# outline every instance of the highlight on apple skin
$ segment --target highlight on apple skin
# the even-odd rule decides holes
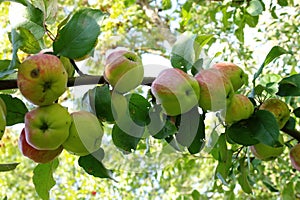
[[[197,81],[194,77],[189,75],[181,70],[176,68],[170,68],[162,71],[156,78],[153,82],[151,86],[151,92],[155,97],[157,101],[161,104],[166,114],[170,116],[175,116],[186,112],[190,110],[197,105],[200,93],[200,88]]]
[[[195,76],[195,77],[199,84],[200,88],[200,92],[199,105],[203,110],[208,111],[218,111],[224,109],[229,105],[234,94],[234,91],[231,83],[229,79],[222,73],[218,70],[213,68],[208,68],[210,69],[205,69],[198,72]]]
[[[220,70],[223,74],[229,78],[232,84],[234,91],[236,91],[242,87],[244,85],[248,83],[248,76],[241,67],[240,67],[233,63],[227,62],[220,62],[215,64],[211,67]]]
[[[300,170],[300,143],[297,144],[290,149],[289,155],[291,163],[294,169],[298,170],[299,172]]]
[[[25,136],[25,129],[23,128],[19,137],[18,144],[18,146],[22,154],[32,160],[37,163],[47,163],[53,160],[60,155],[63,150],[63,147],[61,146],[54,150],[40,150],[36,149],[27,143]]]
[[[20,65],[18,69],[17,80],[17,84],[20,91],[25,98],[32,103],[39,106],[48,105],[52,104],[55,101],[64,93],[67,88],[68,75],[61,61],[56,56],[48,54],[44,54],[40,53],[29,57],[22,63]]]
[[[104,76],[105,80],[111,85],[112,85],[117,92],[124,93],[128,92],[141,84],[144,76],[144,70],[141,58],[137,54],[133,52],[121,49],[118,49],[109,54],[105,61]]]
[[[261,104],[259,108],[261,110],[266,110],[271,112],[275,117],[277,121],[280,130],[281,129],[282,129],[289,119],[290,117],[290,111],[286,103],[279,99],[273,98],[269,98],[271,99],[268,99]]]

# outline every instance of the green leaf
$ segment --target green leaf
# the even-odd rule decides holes
[[[283,6],[288,6],[288,4],[287,0],[277,0],[277,1],[279,5],[285,7]]]
[[[300,96],[300,74],[296,74],[282,79],[279,83],[279,92],[278,90],[277,95],[282,96]]]
[[[246,10],[251,16],[256,16],[260,15],[263,11],[264,9],[262,3],[258,0],[251,0],[249,5]]]
[[[240,42],[244,43],[244,26],[241,26],[235,30],[235,33],[234,33],[237,38]]]
[[[0,60],[0,79],[1,79],[11,74],[15,73],[15,70],[13,70],[9,69],[10,65],[10,63],[13,61],[9,60]]]
[[[135,137],[133,136],[129,133],[127,133],[121,129],[115,124],[112,130],[112,139],[115,146],[122,150],[126,153],[130,153],[134,150],[136,150],[136,148],[141,138],[142,137]],[[138,134],[142,135],[143,133],[142,131]],[[135,132],[134,134],[136,134]]]
[[[41,49],[40,45],[38,41],[34,36],[28,29],[21,27],[20,27],[16,29],[15,37],[17,37],[18,38],[14,38],[19,42],[19,49],[26,53],[30,54],[34,54],[38,53]]]
[[[24,123],[24,117],[28,110],[26,106],[23,102],[23,101],[16,97],[12,97],[11,95],[1,94],[0,95],[1,99],[2,98],[6,105],[7,109],[7,114],[6,118],[7,122],[7,126],[11,126],[18,123]]]
[[[294,200],[296,195],[295,196],[294,186],[294,182],[291,181],[286,184],[284,184],[284,186],[283,190],[281,194],[281,199],[288,200]]]
[[[242,121],[235,123],[228,128],[226,129],[226,133],[229,138],[234,142],[241,145],[250,146],[259,143],[259,141],[258,140],[254,138],[255,133],[252,132],[250,126],[249,120],[244,120],[246,121]]]
[[[248,180],[248,177],[249,171],[246,164],[245,163],[245,159],[243,158],[239,160],[239,168],[238,168],[240,173],[237,179],[239,184],[240,184],[241,187],[244,192],[250,194],[252,192],[252,188]]]
[[[270,192],[279,192],[279,190],[268,180],[264,180],[262,181],[264,185],[268,188]]]
[[[14,2],[19,3],[25,6],[28,4],[28,1],[24,0],[0,0],[0,3],[8,1],[9,2]]]
[[[205,35],[197,35],[195,39],[194,45],[193,46],[195,53],[195,59],[198,60],[200,54],[203,47],[207,44],[208,44],[209,40],[210,42],[211,40],[214,36],[213,34],[207,34]]]
[[[58,5],[57,0],[37,0],[33,1],[34,6],[40,9],[43,13],[45,17],[44,18],[45,22],[47,22],[47,24],[51,24],[55,22],[56,14],[57,16]]]
[[[200,195],[199,191],[195,190],[193,190],[191,194],[193,200],[197,200],[201,199],[201,193]]]
[[[288,54],[291,53],[287,51],[281,47],[277,46],[274,46],[269,52],[266,57],[264,61],[257,72],[254,74],[254,78],[253,80],[254,82],[256,78],[257,79],[262,72],[264,67],[270,63],[275,59],[284,54]]]
[[[294,108],[293,113],[294,113],[296,117],[300,118],[300,107],[299,107],[295,109]]]
[[[106,168],[105,167],[101,161],[102,161],[104,156],[104,152],[103,149],[100,149],[95,152],[91,154],[85,156],[81,156],[78,161],[79,166],[83,168],[87,173],[95,177],[113,179],[112,176],[112,170],[109,170]]]
[[[72,59],[76,59],[81,58],[90,53],[93,49],[97,43],[97,39],[100,33],[100,27],[98,23],[103,19],[104,15],[100,10],[87,8],[79,10],[75,13],[67,24],[60,30],[59,29],[58,35],[56,39],[53,44],[53,49],[55,54],[64,56]]]
[[[59,163],[58,159],[57,159],[45,164],[38,164],[35,168],[33,172],[33,182],[35,186],[35,189],[38,195],[44,200],[49,200],[49,193],[51,189],[56,183],[53,177],[53,174],[54,172],[57,168],[59,164]]]
[[[150,134],[155,138],[158,139],[164,139],[168,137],[169,136],[174,135],[177,131],[177,129],[175,125],[170,120],[166,120],[165,123],[164,127],[158,132],[153,132],[151,131],[153,130],[149,129]]]
[[[245,21],[249,26],[253,28],[257,26],[255,25],[257,25],[259,20],[259,16],[252,16],[246,13],[245,14]]]
[[[162,0],[162,8],[163,10],[167,10],[171,8],[172,8],[172,1],[170,0]]]
[[[128,108],[131,119],[137,124],[141,126],[144,126],[150,122],[150,119],[148,114],[151,105],[150,104],[144,97],[138,94],[134,93],[133,94],[129,94],[125,96],[129,102]]]
[[[20,164],[18,163],[8,163],[6,164],[0,164],[0,172],[4,172],[13,170]]]

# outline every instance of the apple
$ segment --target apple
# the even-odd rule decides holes
[[[18,144],[20,150],[23,155],[29,158],[35,162],[40,163],[47,163],[53,160],[60,155],[63,150],[63,147],[61,146],[54,150],[40,150],[36,149],[27,143],[29,142],[26,141],[25,132],[25,128],[23,128],[19,137]]]
[[[73,77],[75,72],[75,69],[70,61],[70,59],[66,57],[60,56],[60,60],[62,63],[68,75],[68,77]]]
[[[156,78],[153,82],[151,86],[151,91],[159,103],[161,103],[165,113],[170,116],[175,116],[186,112],[190,110],[198,104],[199,97],[200,91],[199,85],[196,79],[179,69],[175,68],[170,68],[162,71]]]
[[[280,130],[281,129],[282,129],[289,119],[290,117],[290,112],[288,107],[286,103],[279,99],[273,98],[269,98],[271,99],[268,99],[261,104],[259,108],[261,110],[265,110],[269,111],[274,114],[275,117],[277,121]]]
[[[118,49],[120,50],[115,50],[111,53],[110,53],[106,59],[105,67],[104,72],[104,77],[107,82],[114,87],[116,91],[121,93],[125,93],[135,88],[142,83],[143,78],[144,74],[144,70],[141,58],[136,54],[132,52],[126,50],[122,50]]]
[[[3,110],[5,114],[6,117],[7,114],[7,110],[6,105],[2,98],[0,96],[0,106]]]
[[[1,105],[0,108],[0,141],[1,139],[4,134],[6,126],[6,114],[4,109]]]
[[[65,107],[64,107],[59,104],[54,104],[46,106],[42,106],[30,111],[25,114],[25,133],[26,139],[29,144],[35,148],[39,150],[54,150],[58,148],[65,142],[69,135],[69,130],[71,123],[71,119],[70,115]]]
[[[76,155],[83,156],[87,155],[99,149],[101,144],[103,133],[103,129],[97,117],[93,114],[89,112],[85,111],[79,111],[71,113],[72,122],[70,128],[70,132],[69,136],[65,142],[63,143],[63,147],[69,152]]]
[[[250,149],[254,156],[259,159],[265,161],[267,161],[272,160],[276,158],[282,154],[284,150],[284,145],[279,147],[272,147],[268,145],[261,143],[260,143],[250,146]],[[279,135],[279,142],[282,144],[284,144],[283,137],[282,135]]]
[[[229,78],[232,84],[234,91],[236,91],[243,86],[243,85],[248,83],[248,76],[243,70],[243,69],[236,65],[236,64],[228,62],[221,62],[213,65],[212,68],[218,69],[219,70],[225,75]]]
[[[247,96],[240,94],[234,94],[231,101],[229,105],[226,109],[223,110],[222,115],[225,119],[225,123],[227,124],[231,124],[244,119],[247,119],[253,114],[254,110],[254,106]]]
[[[289,155],[291,163],[294,169],[298,170],[299,172],[300,170],[300,143],[297,144],[290,149]]]
[[[195,76],[195,77],[198,82],[200,87],[200,91],[199,106],[205,111],[217,111],[223,109],[225,109],[229,104],[233,96],[234,92],[232,85],[229,79],[222,73],[218,70],[213,68],[208,68],[210,69],[205,69],[198,72]]]
[[[36,105],[47,105],[51,104],[61,96],[65,91],[67,87],[67,81],[68,75],[61,61],[56,56],[48,54],[44,54],[40,53],[29,57],[22,63],[20,65],[18,69],[17,82],[18,87],[20,91],[25,98],[31,102]]]

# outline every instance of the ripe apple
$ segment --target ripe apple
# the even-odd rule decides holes
[[[0,108],[0,141],[1,139],[4,134],[6,126],[6,115],[5,111],[1,105]]]
[[[286,103],[279,99],[273,98],[269,98],[271,99],[268,99],[260,105],[259,109],[261,110],[265,110],[269,111],[274,114],[275,117],[277,121],[280,130],[281,129],[282,129],[289,119],[290,115],[290,112],[288,107]]]
[[[204,110],[217,111],[223,109],[225,109],[229,104],[233,96],[234,92],[232,85],[229,79],[222,73],[218,70],[213,68],[208,68],[210,69],[206,69],[202,70],[195,75],[200,87],[200,91],[199,106]]]
[[[151,86],[151,91],[158,101],[162,106],[166,114],[170,116],[175,116],[186,112],[192,109],[196,105],[198,104],[199,95],[200,91],[199,85],[196,79],[179,69],[174,68],[170,68],[162,71],[156,78],[153,82]]]
[[[36,108],[26,113],[25,118],[25,133],[26,139],[29,144],[35,148],[39,150],[54,150],[58,148],[65,142],[69,135],[69,130],[71,123],[71,118],[66,108],[58,104],[51,104],[53,105],[44,106]]]
[[[114,87],[116,91],[121,93],[125,93],[135,88],[140,85],[143,79],[144,74],[144,70],[141,58],[136,54],[132,52],[125,50],[116,50],[107,56],[104,72],[104,77],[107,82]]]
[[[54,150],[40,150],[36,149],[30,145],[28,143],[26,140],[25,133],[25,129],[23,128],[19,137],[18,144],[20,150],[23,155],[38,163],[47,163],[53,160],[60,155],[63,150],[63,147],[61,146]]]
[[[300,143],[297,144],[293,147],[290,149],[289,155],[293,168],[299,171],[300,171]]]
[[[247,119],[253,114],[254,110],[254,106],[250,100],[249,99],[249,98],[244,95],[240,94],[234,94],[230,103],[228,107],[227,108],[223,110],[222,115],[225,119],[225,123],[227,124],[231,124],[235,122],[239,121],[243,119]]]
[[[262,143],[259,143],[251,146],[250,145],[250,149],[254,156],[259,159],[262,160],[267,161],[272,160],[276,158],[283,153],[285,145],[278,147],[272,147]],[[282,135],[279,135],[279,141],[282,145],[284,143]]]
[[[22,63],[20,65],[18,69],[17,81],[18,87],[23,96],[28,100],[34,104],[42,106],[51,104],[61,96],[65,91],[67,87],[67,81],[68,75],[63,65],[60,60],[56,56],[48,54],[44,54],[40,53],[29,57]]]
[[[87,155],[99,149],[101,144],[103,133],[103,129],[97,117],[93,114],[89,112],[85,111],[77,111],[79,112],[75,112],[71,113],[72,122],[70,128],[70,132],[69,136],[65,142],[63,143],[63,147],[69,152],[76,155],[82,156]]]
[[[248,76],[243,70],[243,69],[236,65],[236,64],[228,62],[221,62],[213,65],[212,68],[218,69],[219,70],[229,78],[232,84],[234,91],[236,91],[243,86],[243,85],[248,83]]]

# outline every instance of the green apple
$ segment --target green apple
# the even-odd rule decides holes
[[[31,102],[36,105],[47,105],[51,104],[59,98],[65,91],[67,87],[67,81],[68,75],[63,65],[60,60],[56,56],[48,54],[44,54],[40,53],[29,57],[22,63],[20,65],[18,69],[17,81],[18,87],[20,91],[25,98]]]
[[[284,144],[283,137],[282,135],[279,135],[279,142],[284,146],[276,147],[272,147],[262,143],[260,143],[250,146],[250,149],[254,156],[259,159],[262,160],[267,161],[272,160],[276,158],[282,154],[285,146],[282,144]]]
[[[23,155],[29,158],[35,162],[40,163],[47,163],[53,160],[60,155],[63,150],[63,147],[61,146],[54,150],[40,150],[36,149],[27,143],[25,136],[25,129],[23,128],[19,137],[18,144],[18,146],[20,150]]]
[[[240,94],[234,94],[231,101],[229,105],[226,109],[223,110],[222,115],[224,117],[226,125],[227,124],[231,124],[244,119],[247,119],[253,114],[254,110],[254,106],[250,100],[249,99],[249,98],[244,95]]]
[[[4,134],[6,126],[6,114],[2,106],[0,106],[0,141],[1,139]]]
[[[199,97],[200,91],[199,85],[196,79],[179,69],[174,68],[170,68],[162,71],[156,78],[153,82],[151,86],[151,92],[155,97],[157,101],[161,104],[166,114],[170,116],[175,116],[186,112],[190,110],[198,104]]]
[[[60,60],[62,63],[68,75],[68,77],[73,77],[75,72],[75,68],[74,67],[70,61],[70,59],[66,57],[60,56]]]
[[[300,143],[297,144],[290,149],[289,155],[291,163],[294,169],[298,170],[299,172],[300,170]]]
[[[65,142],[69,135],[69,130],[71,123],[71,119],[70,115],[65,107],[64,107],[59,104],[51,104],[53,105],[44,106],[36,108],[26,113],[25,118],[25,133],[26,139],[29,144],[35,148],[39,150],[54,150],[58,148]]]
[[[281,129],[282,129],[289,119],[290,115],[290,112],[288,107],[286,103],[279,99],[273,98],[269,98],[271,99],[268,99],[261,104],[259,108],[261,110],[266,110],[274,114],[275,117],[277,121],[280,130]]]
[[[6,105],[2,98],[0,96],[0,106],[3,110],[5,114],[6,116],[7,114],[7,110]]]
[[[99,149],[101,144],[103,133],[103,129],[97,117],[93,114],[89,112],[85,111],[77,111],[79,112],[75,112],[71,113],[72,121],[70,128],[70,132],[69,136],[65,142],[63,143],[63,147],[69,152],[76,155],[82,156],[87,155]]]
[[[248,76],[243,70],[243,69],[236,65],[237,64],[226,62],[221,62],[213,65],[212,68],[218,69],[219,70],[225,75],[229,78],[232,84],[234,91],[236,91],[243,86],[243,85],[248,83]]]
[[[205,69],[198,72],[195,76],[195,77],[199,84],[200,88],[200,92],[199,105],[203,110],[208,111],[208,110],[213,111],[217,111],[223,109],[225,109],[229,104],[230,103],[233,96],[234,92],[232,85],[229,79],[222,73],[218,70],[213,68],[208,68],[210,69]]]
[[[109,54],[106,60],[104,72],[104,77],[107,82],[114,87],[114,90],[121,93],[125,93],[135,88],[142,83],[143,78],[144,74],[144,70],[141,58],[136,54],[132,52],[125,50],[116,50]]]

